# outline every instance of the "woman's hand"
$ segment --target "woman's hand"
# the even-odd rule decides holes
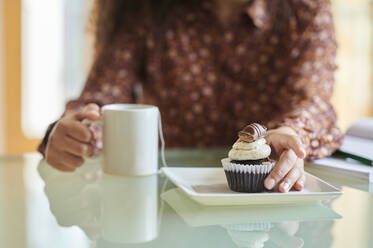
[[[85,156],[90,156],[93,154],[94,148],[91,142],[93,138],[93,135],[90,129],[81,122],[85,119],[93,121],[100,119],[100,109],[98,105],[94,104],[88,104],[83,110],[66,113],[57,123],[49,138],[45,154],[46,162],[55,168],[64,171],[74,171],[75,169],[83,164]]]
[[[280,192],[288,192],[293,186],[294,189],[299,191],[303,189],[305,181],[304,164],[303,158],[304,159],[306,155],[304,147],[300,139],[294,130],[289,127],[281,127],[276,129],[268,131],[266,137],[267,143],[272,147],[272,152],[271,156],[277,160],[275,167],[265,180],[265,187],[269,190],[273,189],[277,185]]]

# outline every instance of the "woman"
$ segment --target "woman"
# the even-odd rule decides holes
[[[329,155],[339,147],[343,137],[336,124],[336,115],[330,103],[334,79],[336,44],[329,0],[284,0],[280,1],[262,0],[211,0],[145,1],[99,0],[96,7],[96,59],[80,98],[69,102],[65,113],[56,125],[52,125],[39,149],[46,157],[48,163],[61,170],[72,171],[83,163],[83,156],[92,154],[94,135],[81,121],[86,118],[93,120],[99,119],[99,105],[122,102],[157,104],[162,114],[167,147],[196,147],[229,146],[235,141],[237,131],[252,122],[259,122],[270,128],[267,138],[279,160],[275,168],[265,181],[266,189],[272,189],[277,186],[280,192],[286,192],[293,187],[297,190],[303,189],[305,177],[302,160],[319,158]]]

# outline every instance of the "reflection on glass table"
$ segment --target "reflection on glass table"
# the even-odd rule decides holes
[[[334,220],[342,217],[325,205],[318,204],[311,204],[272,206],[231,206],[211,207],[200,205],[186,196],[163,176],[158,175],[143,177],[119,177],[102,174],[99,164],[89,164],[74,173],[62,173],[50,168],[43,160],[38,167],[39,173],[45,183],[45,192],[49,202],[51,211],[56,218],[59,225],[67,227],[74,226],[80,227],[92,242],[92,247],[213,247],[329,247],[320,245],[332,242],[331,229]],[[309,238],[312,232],[318,235],[320,228],[324,230],[322,234],[323,238]],[[308,246],[309,243],[318,246]],[[299,235],[304,230],[304,235]]]
[[[110,175],[102,174],[100,169],[95,167],[74,173],[63,173],[51,169],[42,161],[39,165],[39,172],[45,183],[45,192],[50,204],[50,209],[61,226],[71,226],[76,225],[80,227],[92,241],[100,240],[101,243],[116,244],[128,244],[145,243],[154,240],[158,235],[159,222],[158,207],[158,175],[154,175],[141,177],[119,177]]]
[[[188,198],[180,189],[170,189],[161,196],[182,218],[190,227],[219,226],[225,229],[235,243],[240,247],[263,247],[264,243],[270,241],[281,247],[302,247],[304,243],[302,238],[294,237],[299,228],[300,222],[310,221],[323,223],[323,222],[341,218],[342,217],[328,207],[320,203],[291,205],[263,205],[241,206],[216,206],[214,207],[201,205]]]

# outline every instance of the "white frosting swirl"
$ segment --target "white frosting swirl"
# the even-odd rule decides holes
[[[256,160],[265,158],[269,156],[271,152],[271,150],[270,146],[266,144],[266,142],[264,138],[260,138],[254,142],[249,143],[238,140],[234,143],[233,147],[229,152],[228,157],[233,160]]]

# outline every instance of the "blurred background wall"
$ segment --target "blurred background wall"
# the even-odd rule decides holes
[[[0,122],[0,153],[18,153],[34,151],[48,124],[58,118],[62,112],[66,101],[78,96],[82,87],[91,64],[93,51],[92,47],[93,38],[87,24],[93,0],[0,0],[0,24],[3,23],[3,31],[0,30],[0,58],[2,54],[3,61],[0,65],[0,85],[3,81],[0,93]],[[372,0],[332,0],[336,29],[337,38],[339,46],[337,61],[339,68],[336,74],[336,82],[334,95],[332,100],[337,111],[342,129],[346,130],[351,123],[363,117],[373,116],[372,40]]]
[[[21,0],[2,0],[2,7],[3,37],[2,41],[3,61],[2,65],[3,71],[3,96],[1,100],[3,107],[3,133],[2,137],[4,144],[4,153],[18,153],[35,150],[38,139],[34,138],[32,139],[26,138],[21,127],[22,121],[21,117],[23,109],[21,108],[22,98],[22,78],[21,67],[22,61],[21,46],[22,42],[21,35]]]
[[[338,114],[341,126],[344,130],[350,126],[354,121],[366,116],[373,116],[373,83],[372,72],[373,66],[372,62],[373,50],[373,38],[372,34],[373,24],[372,14],[373,8],[373,0],[332,0],[337,39],[339,47],[337,58],[337,64],[339,68],[336,74],[336,81],[334,95],[332,100]]]
[[[4,135],[4,123],[3,118],[4,108],[4,104],[3,85],[3,17],[3,0],[0,0],[0,153],[4,151],[4,140],[5,142]]]

